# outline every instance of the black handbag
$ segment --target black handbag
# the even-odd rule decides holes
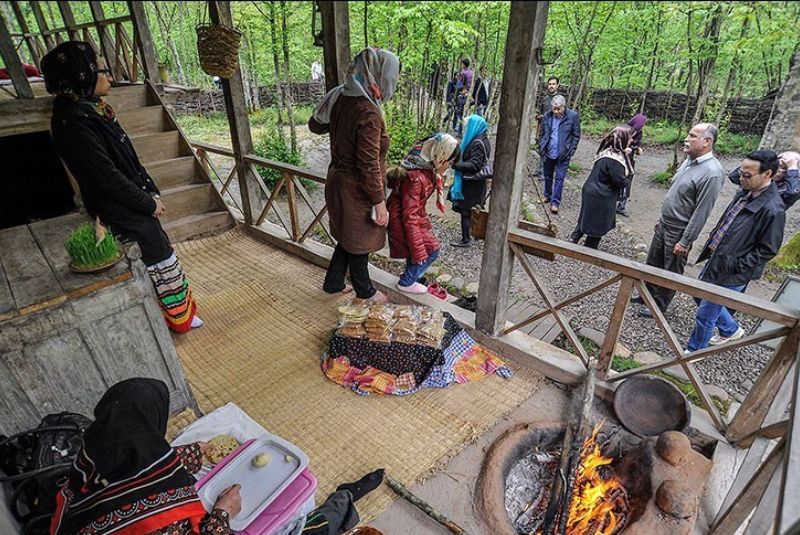
[[[487,160],[480,170],[475,174],[465,178],[465,180],[484,180],[493,178],[493,161],[489,159],[489,154],[487,154]],[[485,153],[486,153],[486,148],[482,142],[481,145]]]
[[[0,436],[0,468],[6,476],[0,476],[0,483],[11,484],[10,509],[15,519],[22,524],[25,535],[49,534],[49,522],[54,511],[56,494],[64,483],[73,461],[83,444],[83,433],[92,422],[89,418],[75,413],[64,412],[45,416],[38,427],[6,438]]]

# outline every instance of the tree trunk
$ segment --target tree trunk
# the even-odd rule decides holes
[[[682,120],[679,124],[679,129],[673,153],[673,160],[671,170],[674,171],[678,165],[678,152],[681,145],[680,133],[685,129],[685,123],[686,123],[691,102],[693,69],[694,63],[690,58],[688,64],[686,99]],[[687,14],[687,35],[688,57],[691,58],[693,54],[692,45],[692,24],[693,10],[689,10]]]
[[[707,57],[699,61],[698,68],[698,89],[696,107],[695,113],[692,119],[692,124],[696,124],[700,122],[709,96],[709,88],[719,50],[719,37],[723,14],[721,5],[718,5],[711,15],[706,27],[703,38],[703,45],[710,48]]]
[[[647,95],[650,90],[653,86],[653,80],[656,68],[657,60],[657,55],[660,42],[660,38],[662,27],[662,13],[660,4],[657,4],[656,34],[654,40],[653,48],[650,67],[647,78],[639,109],[639,114],[644,112]]]
[[[277,120],[279,136],[283,139],[284,135],[283,127],[284,123],[283,116],[285,105],[283,94],[283,85],[280,71],[279,48],[277,37],[275,5],[275,0],[269,1],[269,21],[271,33],[271,37],[274,74],[274,81],[277,100]]]
[[[726,111],[729,97],[734,82],[738,74],[741,64],[741,49],[737,47],[734,53],[734,57],[731,64],[721,98],[721,103],[715,123],[718,126],[722,120]],[[746,37],[750,22],[750,18],[746,16],[743,20],[739,38],[740,42]]]
[[[286,84],[285,101],[290,130],[290,145],[292,152],[297,152],[297,136],[293,111],[293,99],[291,87],[291,77],[289,57],[286,0],[281,0],[281,22],[283,51],[284,71],[284,79]]]

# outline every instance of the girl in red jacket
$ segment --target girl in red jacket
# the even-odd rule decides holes
[[[423,294],[428,292],[428,288],[417,281],[438,257],[440,246],[432,231],[432,224],[426,209],[426,202],[435,191],[437,207],[443,212],[442,175],[460,155],[458,140],[447,134],[438,133],[427,139],[418,142],[398,167],[390,169],[387,174],[388,186],[392,191],[387,201],[389,216],[388,233],[391,258],[406,258],[406,268],[398,282],[398,289],[406,293]]]

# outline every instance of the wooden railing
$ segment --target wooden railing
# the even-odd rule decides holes
[[[320,208],[316,208],[301,179],[312,181],[324,185],[326,179],[325,175],[284,163],[252,155],[245,155],[243,161],[249,166],[253,176],[260,177],[258,167],[275,170],[281,173],[281,177],[272,192],[260,178],[256,181],[265,198],[264,206],[254,221],[255,226],[261,225],[267,218],[271,210],[285,231],[290,240],[302,243],[318,228],[330,241],[334,242],[327,223],[324,219],[328,209],[324,203]],[[239,165],[234,158],[234,153],[231,149],[198,142],[192,142],[198,157],[211,176],[216,176],[220,185],[220,194],[233,202],[238,209],[242,210],[241,197],[234,195],[231,185],[238,175]],[[213,154],[233,160],[231,169],[223,176],[208,154]],[[311,221],[305,225],[301,224],[301,205],[298,199],[298,194],[310,212]],[[283,199],[287,203],[288,216],[280,209],[278,201],[282,193],[286,193]]]

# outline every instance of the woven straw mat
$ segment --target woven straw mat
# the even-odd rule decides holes
[[[337,307],[349,298],[320,291],[325,272],[317,266],[256,241],[236,228],[218,236],[179,244],[176,248],[198,302],[199,315],[206,325],[175,338],[177,350],[202,412],[206,413],[228,402],[234,402],[268,430],[298,445],[309,456],[312,470],[319,482],[317,497],[318,504],[341,483],[355,480],[380,466],[407,486],[421,480],[493,425],[537,390],[541,377],[525,369],[515,369],[515,376],[508,381],[496,376],[469,384],[452,386],[442,390],[426,390],[408,397],[380,396],[360,396],[327,380],[320,368],[320,359],[338,319]],[[358,502],[358,509],[365,522],[377,516],[396,496],[384,486]]]

